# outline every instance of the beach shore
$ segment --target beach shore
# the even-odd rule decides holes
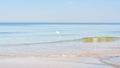
[[[67,56],[63,55],[65,56],[61,56],[57,57],[59,56],[43,57],[32,57],[34,56],[28,57],[5,57],[7,58],[1,57],[0,60],[0,68],[81,68],[79,67],[84,68],[119,68],[119,62],[120,62],[119,60],[117,64],[116,62],[116,65],[113,63],[120,59],[120,53],[116,52],[99,52],[93,53],[87,52],[89,53],[84,53],[80,55],[72,55]],[[105,62],[110,56],[110,58],[112,57],[113,64],[109,64],[109,60],[106,61],[108,62]],[[118,59],[116,61],[116,57],[115,57],[116,55]],[[100,57],[103,56],[105,57]],[[105,61],[104,60],[105,58]]]
[[[55,61],[55,59],[51,61],[51,59],[39,59],[25,58],[12,58],[10,59],[11,58],[8,59],[0,60],[0,68],[81,68],[79,67],[84,68],[113,68],[108,66],[107,66],[101,63],[97,60],[96,59],[92,59],[88,58],[89,59],[85,61],[87,62],[83,61],[85,62],[82,61],[86,58],[82,58],[82,59],[81,63],[77,62],[73,62],[76,60],[70,62],[69,60],[68,62],[68,58],[65,62],[65,60],[63,61]],[[97,61],[98,63],[99,64],[96,63]],[[93,60],[92,62],[90,61]],[[90,63],[87,63],[88,62]]]

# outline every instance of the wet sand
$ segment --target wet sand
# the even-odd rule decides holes
[[[77,63],[73,61],[70,61],[67,60],[65,61],[66,60],[62,61],[57,60],[57,61],[52,60],[52,61],[48,59],[38,59],[24,58],[11,58],[13,59],[9,59],[1,60],[0,63],[0,68],[81,68],[79,67],[84,68],[113,68],[108,66],[107,66],[103,64],[103,66],[100,62],[101,65],[99,65],[95,62],[99,62],[98,61],[94,59],[90,65],[90,63],[80,62],[82,63]],[[89,61],[93,60],[93,59],[89,59]]]
[[[120,61],[119,61],[118,60],[120,59],[120,52],[97,52],[91,53],[93,52],[88,52],[86,53],[85,53],[77,55],[65,55],[61,56],[63,55],[60,56],[60,55],[45,57],[38,57],[40,56],[36,57],[35,56],[23,57],[19,57],[11,56],[10,58],[10,56],[5,58],[5,56],[2,58],[1,56],[0,63],[0,68],[120,68],[119,65],[119,63]],[[117,61],[118,61],[118,64],[117,62],[115,65],[114,61],[115,62]],[[111,59],[112,57],[112,64],[111,62],[110,58]],[[116,60],[116,57],[117,59],[117,60]]]

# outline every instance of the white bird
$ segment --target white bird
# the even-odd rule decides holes
[[[56,31],[56,34],[60,34],[60,32],[58,31]]]

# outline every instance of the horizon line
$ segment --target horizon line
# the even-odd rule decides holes
[[[57,24],[61,24],[64,23],[69,24],[73,23],[73,24],[77,23],[75,24],[88,24],[86,23],[90,24],[88,23],[95,24],[114,24],[112,23],[116,24],[120,24],[120,22],[0,22],[0,24],[3,23],[39,23],[37,24],[42,23],[40,24],[44,23],[42,24],[46,23],[44,24],[49,23],[47,24],[51,23],[55,24],[53,23]]]
[[[70,23],[66,22],[0,22],[0,25],[4,25],[8,24],[9,25],[16,24],[23,25],[24,24],[28,25],[32,24],[30,25],[35,24],[41,24],[48,25],[46,24],[53,25],[55,24],[56,26],[57,24],[61,25],[65,24],[63,25],[73,25],[77,24],[80,25],[78,24],[83,25],[88,25],[86,24],[91,25],[120,25],[120,23],[117,22],[117,23],[112,22],[114,23],[111,22],[109,23],[100,22],[102,23],[98,22],[95,23],[93,22],[94,23],[90,22],[86,23],[88,22],[84,23],[76,22],[68,22]]]

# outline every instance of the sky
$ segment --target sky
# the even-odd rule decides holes
[[[91,22],[120,22],[120,0],[0,0],[0,22],[88,22],[86,23]]]

